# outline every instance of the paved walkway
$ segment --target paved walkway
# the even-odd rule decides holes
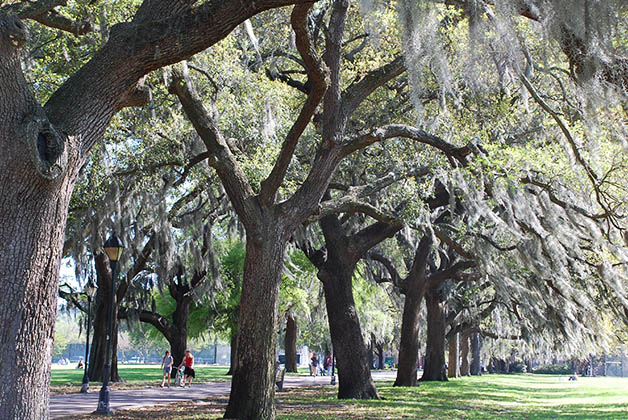
[[[127,409],[159,405],[165,405],[182,401],[190,401],[199,400],[213,396],[228,395],[230,392],[231,382],[218,382],[205,384],[194,384],[189,388],[172,387],[163,389],[158,387],[141,389],[112,391],[110,395],[110,405],[113,410]],[[96,409],[98,402],[98,388],[87,394],[78,394],[55,395],[50,397],[50,415],[51,419],[75,415],[89,414]],[[285,376],[284,389],[314,385],[326,385],[330,383],[330,376],[309,377],[305,376]],[[395,378],[397,371],[385,371],[383,372],[372,372],[373,380],[391,380]]]

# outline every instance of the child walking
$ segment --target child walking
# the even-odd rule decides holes
[[[163,375],[162,382],[160,387],[164,387],[166,380],[167,376],[167,384],[168,388],[170,387],[171,373],[173,362],[173,358],[170,354],[170,351],[166,351],[164,356],[162,360],[161,366]]]

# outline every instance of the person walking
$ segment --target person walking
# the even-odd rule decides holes
[[[194,357],[191,353],[189,349],[185,351],[185,356],[180,366],[179,367],[185,366],[184,373],[184,378],[183,382],[185,387],[185,380],[188,379],[188,386],[191,386],[192,380],[195,376],[194,365]]]
[[[167,376],[167,385],[170,389],[171,371],[172,371],[173,359],[171,355],[170,356],[170,351],[166,350],[164,358],[163,356],[161,365],[162,371],[162,376],[163,374],[162,381],[160,387],[164,387],[166,380]]]
[[[316,354],[314,353],[313,352],[311,357],[310,372],[310,376],[317,376],[318,372],[318,359]]]
[[[331,353],[328,353],[324,364],[324,367],[327,371],[327,373],[330,377],[333,373],[333,362]]]

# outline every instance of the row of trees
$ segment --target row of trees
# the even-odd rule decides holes
[[[94,262],[99,286],[95,331],[103,331],[112,279],[102,245],[105,233],[114,228],[127,244],[120,283],[115,284],[115,318],[149,323],[169,341],[176,358],[181,357],[193,317],[229,332],[235,351],[232,390],[225,418],[274,419],[274,365],[279,320],[303,304],[316,309],[319,299],[303,272],[315,272],[321,283],[333,347],[339,364],[339,398],[379,398],[370,374],[366,337],[384,341],[395,328],[399,335],[399,367],[396,386],[416,386],[421,306],[424,300],[427,319],[424,380],[443,380],[446,338],[453,358],[459,334],[463,356],[471,348],[479,352],[479,336],[518,340],[534,354],[556,350],[575,355],[609,343],[619,332],[601,326],[626,321],[625,166],[626,36],[624,2],[504,1],[418,1],[380,2],[264,0],[245,5],[234,1],[147,1],[110,4],[79,0],[70,3],[0,1],[0,141],[6,153],[0,159],[0,241],[11,245],[0,256],[2,278],[0,364],[10,355],[20,366],[5,373],[17,391],[0,388],[2,418],[47,419],[47,387],[60,257],[71,256],[82,280]],[[364,331],[354,293],[356,278],[387,284],[388,302],[403,302],[402,324]],[[243,238],[242,266],[217,263],[229,238]],[[95,336],[89,374],[98,376],[103,352],[104,334]],[[34,47],[24,50],[27,28],[18,17],[32,23]],[[292,10],[262,11],[294,3]]]

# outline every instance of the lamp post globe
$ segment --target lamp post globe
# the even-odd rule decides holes
[[[122,243],[114,232],[105,242],[103,246],[106,253],[109,259],[110,263],[117,263],[121,255],[124,248]]]
[[[84,292],[87,297],[88,303],[87,313],[88,317],[87,319],[86,340],[86,346],[84,364],[84,373],[82,382],[82,386],[80,392],[85,393],[89,392],[88,363],[89,365],[89,342],[91,319],[91,299],[95,296],[98,286],[93,280],[93,276],[90,276],[89,280],[85,287]]]
[[[109,404],[110,396],[109,386],[111,367],[111,346],[113,330],[113,317],[115,286],[115,281],[118,275],[118,262],[123,250],[124,246],[114,232],[103,245],[105,252],[109,258],[111,271],[111,284],[108,319],[108,331],[106,343],[106,356],[103,374],[103,384],[99,394],[98,407],[94,414],[100,414],[111,415],[112,411]]]

